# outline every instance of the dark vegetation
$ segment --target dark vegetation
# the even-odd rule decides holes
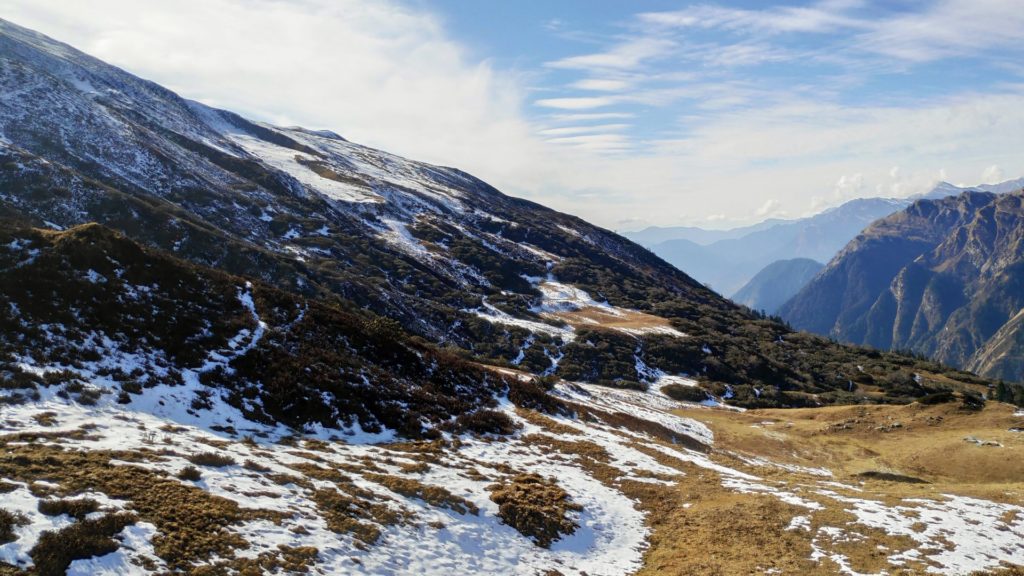
[[[112,537],[127,526],[136,523],[136,518],[130,514],[110,514],[94,520],[82,520],[60,530],[42,532],[37,543],[30,552],[35,568],[35,572],[40,576],[63,576],[73,561],[108,554],[117,550],[120,545]]]
[[[504,522],[532,540],[538,546],[548,548],[563,536],[574,534],[578,526],[572,516],[583,508],[572,502],[568,494],[551,479],[546,479],[534,473],[526,473],[517,475],[500,483],[494,484],[487,488],[491,493],[491,500],[499,505],[498,515]]]
[[[38,509],[40,513],[49,516],[55,516],[66,514],[72,517],[80,520],[84,518],[88,515],[99,510],[99,504],[94,500],[87,498],[77,498],[75,499],[60,499],[40,500],[38,504]]]
[[[285,423],[300,430],[313,423],[331,427],[359,424],[366,431],[377,432],[386,426],[412,438],[437,434],[422,422],[438,423],[494,404],[494,397],[508,388],[505,379],[418,339],[408,337],[396,322],[363,312],[354,313],[329,300],[314,301],[259,285],[249,289],[244,280],[147,251],[103,227],[90,225],[59,233],[28,230],[0,230],[0,271],[17,267],[17,272],[0,273],[0,339],[8,350],[30,351],[36,362],[67,365],[73,369],[40,377],[22,371],[0,352],[0,386],[30,394],[39,387],[55,386],[81,402],[86,389],[76,370],[101,374],[120,382],[120,394],[128,398],[158,384],[182,383],[181,369],[200,367],[209,351],[228,350],[228,341],[244,330],[254,331],[255,321],[238,297],[251,289],[258,315],[269,325],[262,339],[248,353],[234,359],[227,368],[201,374],[202,383],[226,389],[229,403],[261,407],[247,416],[257,421]],[[149,364],[129,373],[103,362],[114,352],[87,345],[105,336],[122,352],[148,351]],[[551,404],[542,391],[531,391],[521,401]],[[192,409],[209,408],[209,398],[201,393],[193,400]]]
[[[116,106],[89,100],[40,70],[28,70],[42,90],[18,96],[17,104],[39,110],[37,117],[4,133],[17,145],[0,151],[0,216],[40,227],[48,221],[67,228],[95,221],[192,264],[147,251],[92,229],[77,229],[64,235],[31,234],[43,248],[38,261],[18,265],[31,247],[0,251],[0,296],[0,327],[15,326],[9,340],[46,351],[46,360],[82,363],[91,353],[73,345],[87,340],[86,325],[126,347],[162,350],[150,363],[169,368],[167,376],[147,365],[134,374],[113,373],[118,401],[127,403],[148,385],[180,382],[180,369],[194,367],[205,355],[254,322],[237,300],[240,276],[254,280],[257,307],[271,328],[259,345],[225,370],[203,374],[203,383],[228,389],[232,405],[259,398],[263,407],[249,417],[302,427],[341,422],[373,432],[387,426],[411,437],[432,435],[432,424],[488,406],[509,384],[470,365],[466,360],[506,365],[517,356],[530,335],[520,328],[491,323],[469,312],[487,301],[510,314],[537,319],[530,309],[539,295],[527,277],[551,275],[588,292],[597,300],[667,318],[688,338],[642,337],[599,330],[582,330],[569,345],[547,336],[535,336],[518,367],[540,374],[552,367],[550,358],[564,355],[556,376],[635,388],[645,387],[633,360],[637,349],[650,367],[699,378],[706,391],[718,397],[731,385],[733,403],[744,406],[793,406],[871,401],[906,402],[920,393],[885,393],[889,376],[901,371],[923,374],[926,387],[972,385],[965,376],[921,359],[838,345],[825,339],[792,332],[787,326],[728,302],[642,248],[610,232],[527,201],[506,197],[485,183],[454,169],[415,164],[414,177],[427,189],[451,188],[462,205],[459,211],[430,194],[401,186],[375,190],[384,202],[356,205],[334,202],[304,189],[295,179],[252,158],[217,149],[128,96]],[[301,140],[299,133],[259,126],[228,112],[209,112],[252,136],[294,151],[306,168],[324,177],[359,186],[369,176],[353,170],[349,160]],[[400,220],[436,259],[408,254],[379,237],[387,219]],[[38,384],[0,359],[0,387],[19,388],[4,401],[24,401]],[[47,335],[13,324],[11,301],[36,322],[50,321],[66,344],[44,345]],[[217,137],[202,119],[167,92],[159,103],[198,132]],[[60,384],[77,402],[95,402],[97,391],[75,382],[74,374]],[[38,104],[56,95],[82,105],[81,118]],[[123,297],[125,285],[159,288],[136,299]],[[124,122],[123,130],[111,131],[99,118],[110,113]],[[149,161],[145,175],[124,164],[140,156]],[[91,284],[80,278],[90,268],[107,281]],[[130,86],[140,81],[112,69],[108,72]],[[81,323],[68,316],[76,308],[85,311]],[[81,138],[54,137],[71,131]],[[210,405],[200,396],[196,409]]]
[[[235,460],[229,456],[215,452],[204,452],[190,455],[188,458],[189,461],[198,466],[203,466],[217,468],[236,465]]]
[[[6,510],[0,509],[0,545],[15,541],[16,540],[15,529],[19,526],[27,524],[28,520],[23,515]]]

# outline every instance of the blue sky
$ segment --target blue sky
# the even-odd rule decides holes
[[[465,168],[511,194],[525,196],[614,229],[680,224],[725,227],[772,217],[799,217],[860,196],[906,196],[926,191],[940,179],[969,185],[1024,176],[1024,45],[1019,40],[1024,18],[1019,0],[952,0],[763,2],[607,1],[486,2],[479,0],[181,0],[170,6],[156,0],[96,0],[83,7],[58,0],[0,0],[0,13],[196,99],[272,122],[331,128],[356,141],[419,159]]]

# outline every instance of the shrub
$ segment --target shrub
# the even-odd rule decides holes
[[[680,384],[667,384],[660,389],[664,394],[675,400],[683,402],[701,402],[708,399],[708,395],[704,390],[699,387],[693,386],[688,386]]]
[[[955,401],[956,399],[955,395],[949,391],[939,391],[941,392],[932,393],[917,399],[920,404],[931,405],[947,403]]]
[[[222,467],[231,466],[236,464],[235,460],[229,456],[213,452],[203,452],[194,454],[189,456],[188,460],[195,465],[219,468]]]
[[[41,534],[35,547],[31,550],[30,555],[35,565],[35,569],[39,576],[63,576],[73,560],[86,559],[111,553],[117,550],[119,546],[113,537],[127,526],[135,523],[135,517],[129,514],[107,515],[95,520],[86,520],[78,522],[58,531],[46,531]]]
[[[551,383],[543,380],[539,382],[535,379],[523,381],[517,378],[509,380],[508,399],[519,408],[532,409],[545,414],[551,414],[568,413],[567,409],[562,402],[549,394],[544,386]]]
[[[190,465],[185,467],[177,474],[177,478],[187,481],[199,481],[202,476],[200,470],[195,467]]]
[[[16,527],[26,525],[28,520],[25,516],[19,513],[14,513],[0,509],[0,545],[15,541],[16,537],[14,531]]]
[[[38,511],[43,514],[49,516],[57,516],[65,514],[78,519],[84,518],[89,514],[95,512],[99,509],[99,503],[92,499],[86,498],[80,499],[64,499],[42,500],[38,501]]]
[[[514,433],[519,427],[514,420],[505,413],[492,410],[485,409],[460,415],[454,423],[454,430],[458,433],[469,432],[479,434],[509,435]]]
[[[579,525],[570,517],[570,513],[581,511],[582,507],[572,502],[568,494],[552,480],[547,480],[534,473],[518,474],[507,483],[495,484],[488,487],[491,494],[491,500],[499,505],[499,515],[505,523],[531,539],[536,545],[546,548],[563,536],[573,534]]]
[[[971,411],[979,411],[983,409],[986,401],[980,394],[969,391],[964,391],[962,394],[961,409]]]

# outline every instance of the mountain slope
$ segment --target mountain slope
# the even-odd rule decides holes
[[[845,346],[780,325],[726,301],[627,240],[535,204],[511,199],[460,171],[421,164],[349,143],[333,133],[258,124],[190,102],[29,31],[0,22],[0,448],[0,575],[92,574],[556,575],[932,572],[959,574],[1024,563],[1021,451],[1014,408],[980,398],[990,383],[921,359]],[[726,406],[816,406],[803,410],[739,410]],[[986,438],[964,443],[964,430]]]
[[[624,233],[623,235],[633,241],[643,246],[648,247],[671,240],[687,240],[700,245],[707,245],[719,240],[739,238],[748,234],[778,225],[786,223],[783,219],[769,219],[752,225],[722,230],[683,226],[669,227],[661,227],[653,226],[637,231]]]
[[[849,341],[885,348],[906,348],[953,365],[976,368],[993,377],[1017,380],[1024,378],[1016,361],[1016,317],[1024,305],[1022,274],[1024,270],[1024,231],[1021,192],[1002,195],[979,192],[967,192],[957,197],[919,201],[906,210],[873,224],[845,248],[811,283],[779,311],[792,325]]]
[[[467,358],[575,380],[641,388],[680,374],[698,375],[706,392],[743,405],[779,405],[843,401],[864,351],[845,349],[749,314],[630,241],[571,216],[507,196],[461,171],[411,161],[346,141],[334,133],[261,124],[190,101],[33,32],[0,22],[0,85],[6,94],[0,103],[0,212],[37,226],[64,228],[95,221],[182,258],[312,297],[336,298],[398,321],[404,330],[454,349]],[[892,355],[885,365],[904,367],[916,362]],[[941,374],[948,371],[936,365],[920,366],[918,372]]]
[[[506,380],[423,343],[410,340],[387,320],[364,314],[355,315],[330,302],[310,300],[149,251],[99,225],[85,225],[61,233],[28,229],[0,230],[0,371],[20,398],[38,396],[40,387],[62,386],[93,402],[103,389],[124,404],[162,405],[164,396],[176,397],[188,406],[188,422],[210,422],[228,430],[246,421],[301,430],[327,428],[420,437],[455,416],[496,405],[494,396],[508,389]],[[22,369],[25,364],[37,367],[36,373]],[[38,369],[52,373],[40,380]]]
[[[825,265],[814,260],[799,258],[773,262],[760,271],[742,288],[731,296],[731,300],[755,310],[761,310],[769,314],[774,314],[778,308],[803,288]]]

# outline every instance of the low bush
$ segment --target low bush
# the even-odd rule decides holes
[[[534,410],[546,414],[559,414],[568,412],[564,404],[547,392],[554,385],[547,379],[533,379],[529,380],[509,379],[508,398],[512,403],[521,408]]]
[[[961,409],[969,411],[979,411],[983,409],[986,402],[984,397],[977,393],[968,391],[962,392]]]
[[[112,538],[127,526],[135,523],[136,519],[132,514],[113,514],[94,520],[84,520],[57,531],[46,531],[41,534],[35,547],[31,550],[30,555],[35,565],[35,572],[41,576],[63,576],[73,561],[109,554],[117,550],[120,544]]]
[[[465,433],[507,435],[513,434],[519,427],[513,419],[503,412],[486,409],[460,415],[454,422],[454,431],[458,433]]]
[[[955,395],[950,391],[939,391],[941,392],[932,393],[917,399],[917,402],[927,405],[932,405],[948,403],[955,401],[956,399]]]
[[[190,465],[185,467],[177,474],[177,478],[187,481],[199,481],[202,476],[200,470],[195,467]]]
[[[89,514],[99,510],[99,503],[92,499],[86,498],[78,499],[63,499],[41,500],[38,503],[38,511],[43,514],[49,516],[57,516],[65,514],[78,519],[83,519]]]
[[[694,386],[688,386],[680,384],[667,384],[660,389],[664,394],[675,400],[685,402],[701,402],[708,399],[709,395],[702,388]]]
[[[518,474],[504,483],[494,484],[487,488],[491,493],[491,500],[499,505],[498,515],[504,522],[532,540],[536,545],[546,548],[563,536],[573,534],[579,526],[570,514],[580,511],[582,507],[572,502],[569,495],[552,480],[545,479],[534,473]]]
[[[195,465],[219,468],[222,467],[231,466],[236,464],[235,460],[229,456],[213,452],[203,452],[194,454],[189,456],[188,460]]]
[[[29,522],[25,516],[19,513],[13,513],[6,510],[0,509],[0,545],[15,541],[16,537],[14,532],[16,527],[25,525]]]

